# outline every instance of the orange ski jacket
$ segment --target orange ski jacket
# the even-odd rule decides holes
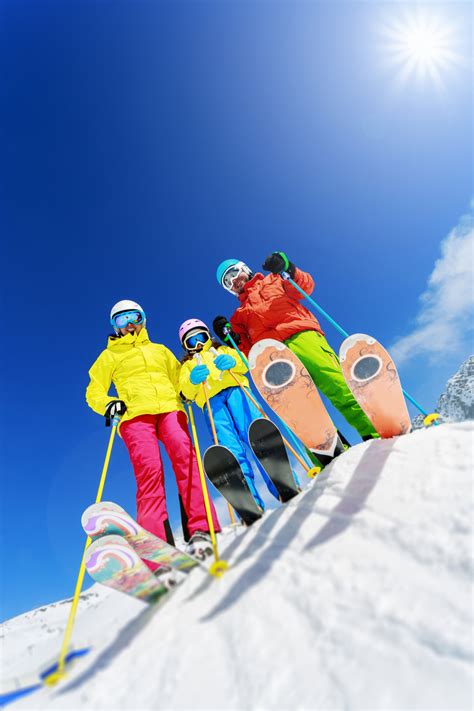
[[[240,349],[247,355],[253,344],[264,338],[273,338],[281,342],[300,332],[310,330],[324,334],[316,318],[300,301],[304,298],[297,289],[279,275],[270,274],[266,276],[258,272],[254,277],[245,284],[243,292],[238,297],[241,303],[230,319],[233,331],[241,336]],[[314,286],[314,279],[308,274],[296,268],[294,280],[308,295],[312,293]]]

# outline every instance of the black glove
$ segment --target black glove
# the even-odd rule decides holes
[[[225,316],[217,316],[213,321],[213,329],[218,338],[225,343],[228,340],[227,335],[224,331],[224,329],[229,330],[231,336],[236,344],[239,345],[240,341],[240,335],[233,332],[230,324]]]
[[[274,274],[278,274],[284,271],[288,273],[291,278],[294,278],[296,266],[291,262],[290,262],[284,252],[274,252],[267,257],[262,267],[264,270],[272,272]]]
[[[114,400],[109,403],[106,408],[104,415],[106,419],[106,426],[110,426],[110,422],[112,418],[116,415],[122,416],[126,412],[127,408],[125,404],[122,400]]]

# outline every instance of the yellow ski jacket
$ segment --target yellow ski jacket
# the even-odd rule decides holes
[[[123,422],[143,414],[160,414],[184,409],[179,393],[179,376],[180,366],[178,361],[171,351],[163,345],[151,342],[146,329],[142,328],[138,335],[130,333],[120,338],[109,337],[107,348],[102,352],[89,370],[90,382],[86,391],[86,402],[96,412],[104,416],[108,403],[117,399],[123,400],[128,408],[121,420]],[[117,397],[110,396],[108,392],[113,381],[117,392]]]
[[[207,395],[211,398],[218,393],[229,387],[238,387],[238,386],[229,371],[220,371],[214,364],[215,355],[209,350],[213,343],[209,340],[200,352],[200,359],[194,358],[184,362],[181,367],[179,379],[179,389],[186,399],[195,402],[202,409],[206,402],[202,384],[197,385],[193,385],[190,380],[190,374],[192,369],[200,363],[205,364],[210,369],[210,374],[206,382],[209,384],[209,390],[205,384]],[[226,346],[220,346],[218,349],[218,355],[225,354],[235,357],[236,365],[231,370],[236,376],[239,382],[245,387],[249,386],[247,378],[243,375],[248,369],[233,348]]]

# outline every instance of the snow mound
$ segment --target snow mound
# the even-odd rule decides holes
[[[232,568],[218,581],[197,570],[162,604],[152,608],[118,593],[93,589],[95,604],[84,605],[75,638],[89,635],[94,650],[75,664],[67,680],[52,690],[45,688],[13,704],[11,708],[60,709],[317,709],[374,710],[409,709],[470,709],[472,705],[472,439],[473,423],[446,424],[398,438],[366,442],[345,452],[295,499],[269,514],[248,530],[229,534],[221,540],[222,553]],[[16,618],[23,642],[35,647],[44,644],[45,631],[37,626],[27,633],[30,618]],[[7,632],[14,639],[16,631],[13,619]]]

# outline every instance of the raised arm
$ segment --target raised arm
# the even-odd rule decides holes
[[[311,294],[314,288],[314,281],[310,274],[298,269],[288,258],[284,252],[274,252],[267,257],[262,268],[275,274],[280,274],[285,271],[306,294]],[[290,297],[297,299],[303,299],[302,295],[290,282],[285,280],[284,288]]]

